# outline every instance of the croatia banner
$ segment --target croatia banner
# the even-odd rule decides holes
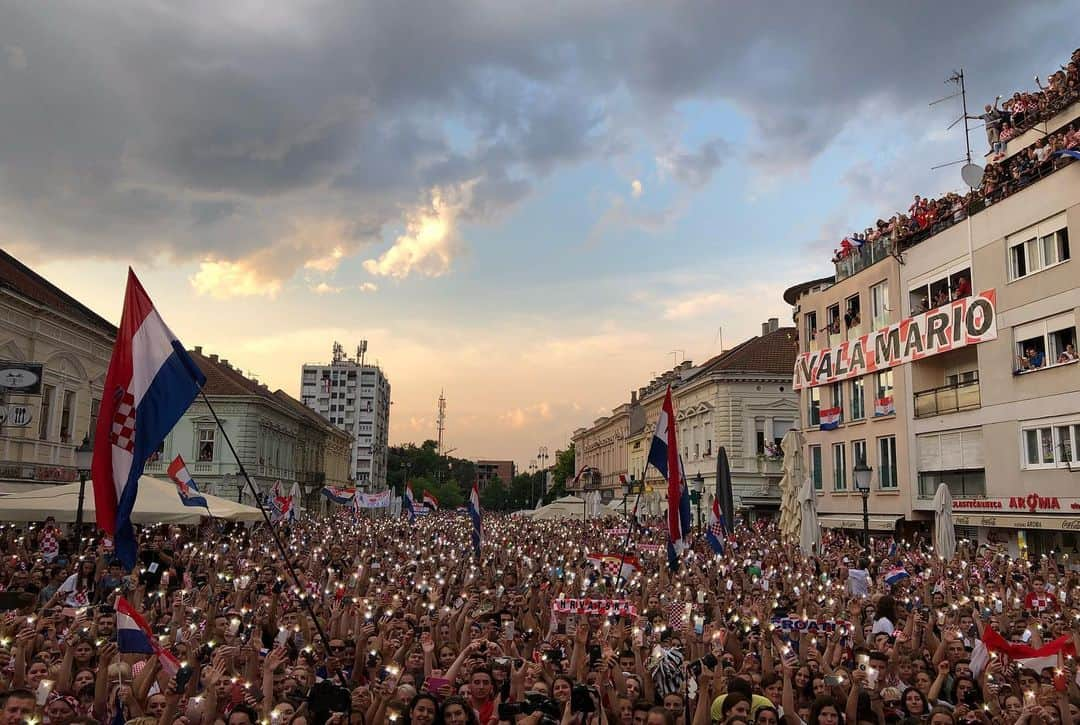
[[[1006,656],[1023,668],[1031,669],[1038,673],[1045,668],[1055,668],[1060,666],[1058,657],[1076,656],[1076,650],[1071,635],[1064,635],[1039,647],[1034,647],[1020,643],[1013,643],[1006,640],[996,631],[988,626],[984,628],[981,641],[976,643],[972,653],[971,664],[973,670],[985,667],[988,652],[994,652]]]
[[[439,502],[437,497],[430,491],[425,491],[422,498],[423,505],[433,512],[439,510]]]
[[[597,570],[606,575],[628,580],[640,567],[638,559],[631,555],[624,556],[616,554],[591,554],[587,557],[590,564]]]
[[[909,574],[904,567],[894,567],[886,572],[884,579],[885,583],[891,586],[895,585],[904,580],[909,578]]]
[[[322,489],[323,495],[332,502],[343,505],[351,503],[356,493],[355,489],[341,488],[337,487],[327,486]]]
[[[144,617],[123,597],[118,597],[115,602],[116,618],[116,636],[118,651],[122,653],[156,654],[163,669],[170,676],[175,675],[180,665],[179,660],[168,650],[161,647]]]
[[[885,396],[887,397],[878,398],[875,402],[875,417],[885,416],[890,415],[895,413],[893,398],[892,396]]]
[[[834,430],[838,428],[841,416],[841,408],[837,407],[825,409],[820,410],[820,430]]]
[[[156,450],[190,405],[206,381],[205,376],[161,317],[133,271],[129,268],[121,321],[104,383],[104,391],[97,421],[92,466],[92,475],[97,526],[114,537],[117,554],[127,570],[132,570],[137,558],[137,544],[131,517],[138,493],[138,483],[147,460]]]

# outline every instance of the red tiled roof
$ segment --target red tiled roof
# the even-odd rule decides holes
[[[763,336],[756,336],[710,359],[701,365],[696,375],[715,370],[738,371],[767,373],[779,375],[792,375],[798,350],[797,332],[795,327],[781,327],[776,330]]]
[[[61,314],[71,317],[113,338],[117,333],[117,328],[106,320],[0,248],[0,288],[8,289],[45,307]]]

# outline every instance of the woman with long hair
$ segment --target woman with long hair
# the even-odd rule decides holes
[[[453,696],[446,699],[443,704],[441,713],[443,721],[446,725],[480,725],[477,716],[471,706],[466,699],[458,696]]]
[[[442,725],[443,721],[438,702],[434,696],[422,692],[413,697],[406,712],[404,721],[406,725]]]

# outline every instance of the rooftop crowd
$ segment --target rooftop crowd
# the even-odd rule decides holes
[[[645,520],[625,534],[625,520],[545,521],[487,515],[480,559],[473,557],[465,516],[445,511],[409,521],[337,515],[278,526],[300,581],[297,587],[272,542],[269,527],[144,527],[138,567],[123,573],[105,540],[67,535],[51,523],[0,529],[2,595],[25,603],[4,613],[0,630],[0,678],[3,724],[135,723],[141,725],[408,723],[418,724],[569,723],[777,725],[1072,725],[1080,716],[1074,642],[1080,626],[1080,580],[1067,553],[1031,561],[961,541],[956,557],[945,562],[923,543],[875,539],[871,556],[841,533],[825,532],[820,555],[805,557],[770,525],[738,526],[719,557],[700,540],[672,573],[665,564],[662,519]],[[141,614],[162,648],[155,654],[131,654],[117,630],[116,608],[126,603]],[[597,568],[587,555],[619,553],[626,540],[637,559],[625,580],[606,563]],[[1023,643],[1061,648],[1050,662],[1029,670],[1010,647]],[[584,598],[616,601],[611,611],[573,610]]]
[[[1000,98],[985,106],[983,114],[971,118],[983,119],[992,156],[985,168],[981,186],[964,194],[949,192],[935,200],[916,195],[907,212],[898,211],[888,220],[880,219],[872,226],[844,238],[834,252],[832,261],[838,264],[856,255],[868,245],[883,244],[888,254],[897,254],[907,246],[933,235],[966,218],[968,214],[1001,200],[1049,173],[1072,162],[1073,158],[1057,152],[1080,149],[1080,120],[1047,135],[1020,152],[1005,158],[1006,143],[1055,116],[1080,99],[1080,49],[1076,49],[1067,65],[1052,74],[1044,88],[1036,75],[1039,90],[1035,92],[1017,92],[998,107]]]

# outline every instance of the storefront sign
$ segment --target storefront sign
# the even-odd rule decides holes
[[[1035,493],[1010,497],[969,499],[953,499],[953,511],[1055,513],[1075,512],[1080,511],[1080,498],[1070,498],[1051,496],[1045,496]]]
[[[996,290],[988,290],[950,303],[824,350],[802,353],[796,360],[793,384],[795,390],[834,383],[997,338],[995,305]]]
[[[43,364],[28,363],[0,360],[0,390],[7,390],[22,395],[40,395],[43,371]]]
[[[954,521],[956,525],[988,528],[1046,530],[1080,530],[1080,520],[1073,516],[1033,516],[1001,514],[1002,515],[954,514]]]

